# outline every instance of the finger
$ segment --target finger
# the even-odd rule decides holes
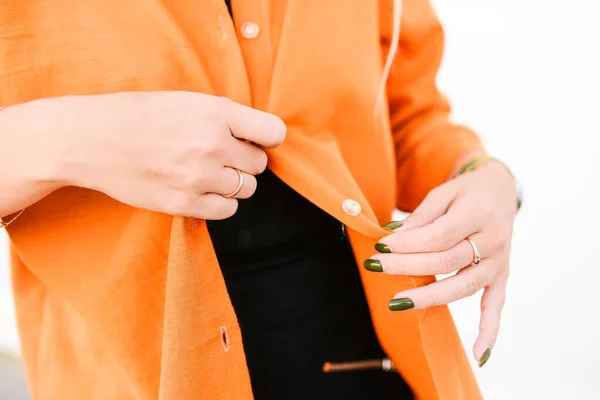
[[[481,316],[479,328],[479,335],[473,347],[473,355],[481,367],[487,362],[491,354],[491,350],[495,345],[500,327],[501,317],[501,313],[505,302],[506,286],[506,280],[501,278],[491,284],[485,288],[484,293],[481,299]]]
[[[226,198],[218,194],[210,193],[200,194],[188,191],[174,190],[165,191],[157,198],[159,203],[150,208],[167,214],[188,217],[211,220],[218,220],[228,218],[236,213],[238,206],[238,201],[234,198]]]
[[[222,195],[229,195],[237,190],[239,185],[242,185],[237,194],[232,197],[240,199],[246,199],[250,197],[255,193],[257,186],[257,181],[254,176],[241,171],[240,171],[242,178],[234,168],[225,167],[219,173],[215,182],[214,190],[211,190],[212,193],[216,193]]]
[[[190,212],[192,217],[209,220],[220,220],[228,218],[234,215],[238,208],[238,202],[236,198],[226,198],[220,195],[211,193],[207,193],[199,196],[198,201],[191,207]]]
[[[490,262],[483,261],[476,266],[470,266],[462,269],[455,275],[451,277],[437,281],[428,285],[398,293],[389,303],[390,310],[395,311],[405,310],[410,308],[419,309],[425,309],[447,304],[460,299],[471,296],[486,286],[493,278],[495,274],[495,270],[491,267]]]
[[[426,253],[404,254],[395,253],[389,254],[376,254],[364,262],[364,267],[375,272],[383,272],[390,275],[421,276],[448,274],[456,271],[472,264],[475,258],[473,248],[467,240],[462,240],[458,244],[447,250],[439,252]],[[470,238],[477,245],[481,258],[485,254],[490,254],[487,252],[489,240],[485,240],[485,235],[477,234]]]
[[[456,209],[452,209],[433,222],[421,227],[409,230],[401,229],[388,236],[381,239],[376,247],[378,251],[390,253],[419,253],[444,251],[456,245],[465,238],[473,234],[479,230],[479,222],[470,215],[470,209],[456,207]]]
[[[234,102],[226,98],[225,107],[229,128],[233,136],[239,139],[248,140],[264,147],[271,148],[279,146],[285,138],[286,132],[286,126],[280,118],[272,114],[257,110]]]
[[[238,169],[248,174],[255,175],[261,174],[266,169],[268,158],[266,152],[263,150],[250,143],[231,137],[227,144],[227,152],[223,158],[223,162],[226,167],[230,167]]]
[[[445,214],[456,195],[456,186],[453,182],[449,182],[430,191],[414,212],[402,221],[402,230],[415,229],[426,225],[432,223],[444,214]]]

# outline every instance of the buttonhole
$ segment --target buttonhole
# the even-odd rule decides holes
[[[226,326],[220,326],[220,337],[221,343],[225,351],[228,352],[230,349],[230,344],[229,335]]]

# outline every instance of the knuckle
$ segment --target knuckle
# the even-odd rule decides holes
[[[220,201],[215,201],[213,205],[213,211],[214,219],[219,220],[228,218],[232,216],[236,213],[238,207],[238,203],[237,199],[232,198],[230,199],[223,199]]]
[[[488,303],[485,303],[481,305],[481,312],[483,313],[495,315],[499,318],[503,309],[505,300],[503,296],[502,298],[498,298],[497,301],[492,304]]]
[[[497,244],[499,250],[510,250],[510,249],[512,242],[512,235],[510,232],[506,232],[499,235],[498,234],[497,241],[496,240]]]
[[[262,151],[260,151],[258,155],[255,158],[254,162],[253,162],[251,167],[251,171],[247,172],[253,175],[258,175],[262,173],[266,170],[268,161],[268,158],[266,152]]]
[[[410,215],[407,219],[410,218],[412,224],[417,226],[421,226],[425,224],[426,222],[426,216],[420,212],[415,212]]]
[[[198,126],[200,127],[204,126],[205,127],[207,123],[212,125],[214,123],[219,121],[223,121],[225,116],[225,112],[222,108],[213,105],[212,107],[208,107],[203,111],[203,115],[199,115]]]
[[[501,214],[494,207],[488,206],[486,206],[480,209],[479,217],[485,221],[489,221],[493,223],[497,223],[496,222],[501,220],[502,218]]]
[[[179,179],[179,183],[182,189],[198,189],[206,186],[207,180],[207,175],[200,173],[196,170],[189,170],[180,174]]]
[[[426,301],[429,307],[432,308],[436,307],[443,304],[440,301],[439,296],[438,296],[432,291],[426,295]]]
[[[460,262],[460,258],[456,252],[449,252],[440,257],[440,269],[443,274],[447,274],[455,271],[461,267]]]
[[[495,305],[493,308],[489,303],[482,303],[480,307],[482,315],[483,314],[488,314],[493,310],[495,309]]]
[[[428,200],[433,200],[441,196],[444,190],[444,187],[442,186],[438,186],[428,192],[425,199]]]
[[[172,213],[176,215],[191,215],[190,212],[193,211],[198,200],[198,195],[192,195],[186,192],[179,191],[175,193],[171,196],[169,201],[171,206],[169,208]]]
[[[203,111],[201,115],[203,119],[205,118],[204,122],[208,121],[212,122],[219,121],[225,121],[229,111],[231,100],[225,97],[213,97],[211,96],[209,101],[205,102],[202,106]]]
[[[500,233],[492,236],[489,241],[489,250],[490,254],[494,254],[498,260],[503,261],[507,261],[510,252],[511,244],[511,237],[510,233]],[[500,255],[500,257],[497,256]]]
[[[462,297],[468,297],[472,296],[480,290],[481,286],[478,280],[473,278],[467,278],[464,283],[463,291],[462,293]]]
[[[226,115],[228,111],[232,106],[234,102],[230,98],[222,96],[216,97],[216,101],[212,103],[213,107],[211,107],[212,111],[213,112],[218,115],[222,116]]]
[[[218,98],[220,103],[218,104],[222,107],[228,107],[232,105],[233,104],[233,100],[225,96],[219,96]]]
[[[205,137],[203,141],[199,145],[199,150],[202,156],[209,159],[222,159],[225,155],[225,147],[221,144],[216,135],[207,135],[210,137]]]
[[[448,199],[453,194],[457,194],[457,187],[455,181],[450,181],[436,187],[429,192],[428,196],[429,200],[440,201],[438,200]]]

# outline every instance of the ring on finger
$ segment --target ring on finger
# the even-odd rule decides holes
[[[239,194],[239,193],[242,189],[244,184],[244,177],[241,171],[235,168],[231,168],[233,169],[237,172],[239,179],[238,185],[234,191],[228,194],[222,195],[222,196],[226,198],[230,198],[234,197]]]
[[[470,238],[466,238],[466,241],[471,245],[473,252],[473,260],[471,264],[472,265],[478,265],[481,261],[481,256],[478,248],[476,244]]]

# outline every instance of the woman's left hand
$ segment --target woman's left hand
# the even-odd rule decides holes
[[[419,276],[457,273],[452,276],[421,287],[397,293],[388,305],[392,311],[428,308],[446,304],[470,296],[483,289],[479,335],[473,349],[473,354],[481,367],[488,359],[498,333],[509,271],[509,258],[513,223],[517,210],[517,198],[515,182],[506,168],[497,161],[487,161],[474,171],[466,173],[432,190],[416,210],[402,222],[392,222],[383,226],[393,230],[392,234],[381,239],[376,248],[380,253],[365,261],[364,265],[367,269],[392,275],[408,275]],[[481,255],[481,262],[476,265],[474,249],[467,239],[472,240]]]

